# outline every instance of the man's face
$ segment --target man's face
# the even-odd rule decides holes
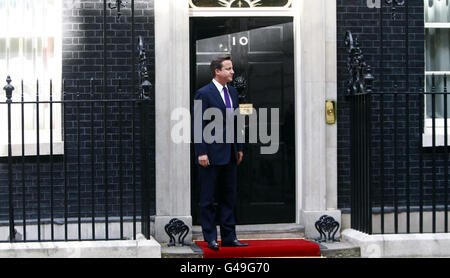
[[[224,60],[222,63],[222,67],[219,71],[218,69],[215,70],[216,76],[215,78],[220,82],[223,83],[231,82],[233,79],[234,72],[232,62],[229,60]]]

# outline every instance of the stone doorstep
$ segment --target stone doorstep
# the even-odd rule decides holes
[[[283,238],[285,239],[304,238],[304,226],[297,224],[291,224],[272,224],[250,225],[240,225],[236,226],[236,230],[239,240],[252,239],[278,239]],[[339,242],[326,242],[318,243],[321,249],[322,256],[326,258],[360,258],[360,247],[351,243],[342,240]],[[190,245],[182,247],[167,247],[167,244],[162,246],[162,258],[202,258],[202,250],[194,243]],[[200,226],[196,225],[193,228],[193,240],[203,240]],[[312,239],[306,239],[311,241],[316,242]],[[220,233],[218,233],[219,239],[220,241]]]
[[[190,244],[185,246],[176,246],[168,247],[166,243],[161,246],[161,258],[202,258],[203,256],[203,250],[194,243]]]
[[[345,241],[342,240],[338,242],[324,242],[318,243],[320,247],[321,253],[322,256],[326,258],[360,258],[361,254],[360,247],[352,243]]]
[[[324,242],[318,243],[320,247],[322,258],[360,258],[361,256],[360,247],[356,245],[349,242],[342,241],[340,242]],[[182,246],[168,247],[167,245],[161,246],[161,258],[202,258],[203,254],[202,249],[195,244],[192,244],[187,246]]]
[[[301,225],[293,223],[295,224],[272,224],[250,225],[236,225],[236,232],[240,240],[251,239],[262,239],[297,238],[304,238],[304,227]],[[166,243],[161,246],[162,258],[203,258],[203,250],[194,243],[192,243],[186,246],[180,246],[168,247]],[[201,226],[194,225],[192,229],[192,236],[194,241],[203,240],[203,236],[201,230]],[[218,240],[220,240],[220,232],[218,232]]]
[[[250,225],[237,225],[236,230],[239,240],[252,239],[286,239],[303,238],[317,243],[314,239],[307,239],[304,235],[304,227],[301,225],[293,223],[294,224],[287,223],[289,224],[272,224]],[[324,258],[360,258],[360,247],[355,244],[342,240],[339,242],[324,242],[318,243],[321,250],[321,253]],[[166,243],[161,246],[162,258],[202,258],[203,254],[202,250],[195,243],[191,243],[187,246],[182,246],[168,247]],[[203,240],[200,226],[194,225],[192,231],[193,240]],[[218,240],[220,240],[220,232],[218,235]]]
[[[236,230],[237,236],[239,240],[260,239],[300,238],[304,238],[304,227],[301,225],[293,223],[288,223],[286,224],[267,224],[245,225],[237,225]],[[203,240],[203,236],[201,230],[201,226],[195,225],[193,228],[192,234],[193,240]],[[218,234],[218,240],[220,240],[220,230],[217,226]]]

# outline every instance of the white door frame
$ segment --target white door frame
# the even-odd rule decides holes
[[[192,225],[190,197],[190,144],[176,144],[171,141],[171,129],[175,123],[171,118],[171,112],[178,108],[190,109],[190,80],[189,17],[209,16],[292,16],[294,23],[295,86],[296,184],[296,222],[305,226],[305,236],[310,237],[319,237],[313,223],[323,214],[331,215],[340,223],[341,215],[337,209],[337,125],[327,126],[325,120],[325,99],[337,99],[336,24],[336,0],[293,0],[292,9],[265,9],[259,8],[251,9],[203,9],[193,10],[189,9],[189,0],[154,0],[155,38],[155,134],[156,211],[154,231],[155,238],[161,242],[168,242],[168,237],[164,231],[164,226],[172,217],[177,217]],[[185,239],[189,240],[191,234]]]

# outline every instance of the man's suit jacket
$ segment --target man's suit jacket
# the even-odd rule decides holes
[[[204,141],[203,134],[201,142],[195,142],[194,146],[195,150],[195,161],[198,165],[198,156],[200,155],[207,154],[211,165],[223,165],[228,164],[233,151],[237,161],[237,152],[243,150],[243,143],[237,143],[236,136],[237,138],[237,131],[242,132],[240,128],[237,128],[237,122],[234,118],[234,143],[226,143],[226,106],[217,88],[212,81],[210,83],[200,89],[195,93],[194,100],[197,101],[201,99],[202,103],[201,107],[194,104],[194,132],[197,130],[195,124],[202,123],[201,129],[202,133],[204,129],[214,118],[210,120],[203,120],[203,114],[207,108],[218,108],[222,112],[223,124],[223,143],[216,143],[218,142],[208,143]],[[239,105],[238,94],[235,88],[229,85],[227,85],[230,97],[232,98],[233,110],[237,109]]]

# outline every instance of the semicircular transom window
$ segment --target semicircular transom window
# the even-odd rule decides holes
[[[265,8],[263,7],[270,8],[291,8],[293,0],[189,0],[190,8]]]

